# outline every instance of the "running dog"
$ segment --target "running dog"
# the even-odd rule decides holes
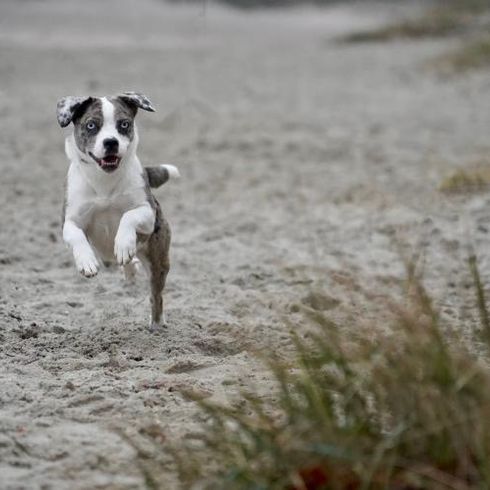
[[[65,140],[65,151],[70,163],[67,179],[66,194],[63,210],[63,239],[72,250],[76,267],[83,276],[90,278],[98,273],[100,260],[104,263],[116,263],[124,267],[126,277],[133,277],[140,261],[149,273],[151,285],[151,329],[157,329],[165,324],[162,295],[169,267],[170,228],[151,190],[163,184],[170,178],[180,177],[177,168],[172,165],[165,165],[143,168],[137,156],[138,134],[134,119],[139,109],[151,112],[155,111],[147,97],[136,92],[127,92],[111,97],[71,96],[62,98],[57,105],[57,120],[62,128],[73,122],[73,132]]]

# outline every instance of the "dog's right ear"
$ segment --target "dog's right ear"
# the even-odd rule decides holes
[[[76,115],[86,104],[90,102],[93,98],[89,96],[66,96],[59,100],[57,104],[57,120],[61,127],[66,127],[74,119]]]
[[[127,104],[133,107],[137,110],[139,107],[143,110],[151,112],[155,112],[155,108],[152,105],[148,97],[143,94],[135,92],[125,92],[118,95],[117,98],[121,99]]]

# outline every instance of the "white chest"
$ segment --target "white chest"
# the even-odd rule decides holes
[[[133,192],[128,195],[124,195],[108,199],[95,199],[85,203],[86,210],[83,228],[88,240],[98,252],[102,259],[111,261],[114,257],[114,240],[117,233],[122,216],[128,211],[135,208],[140,205],[143,199],[137,199]]]
[[[114,240],[119,228],[122,216],[129,211],[148,204],[148,199],[145,182],[142,175],[142,168],[137,156],[133,155],[121,162],[121,168],[114,174],[105,174],[94,165],[84,164],[75,159],[71,163],[68,174],[67,187],[66,218],[74,222],[85,234],[87,239],[97,251],[101,258],[105,260],[111,260],[114,256]],[[73,149],[68,139],[67,149]]]

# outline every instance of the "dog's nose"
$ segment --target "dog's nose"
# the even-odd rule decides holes
[[[107,138],[103,140],[103,145],[106,152],[110,153],[114,153],[118,151],[118,140],[115,138]]]

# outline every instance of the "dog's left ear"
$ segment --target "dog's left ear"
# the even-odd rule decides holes
[[[87,96],[66,96],[59,100],[57,104],[57,120],[61,127],[66,127],[74,119],[76,114],[89,102],[94,98]]]
[[[145,95],[139,93],[133,92],[125,92],[117,96],[119,98],[129,105],[134,107],[135,109],[139,108],[143,110],[151,112],[156,112],[150,101]]]

